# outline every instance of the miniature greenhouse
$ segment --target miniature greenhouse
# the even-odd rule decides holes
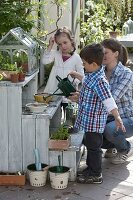
[[[13,70],[12,67],[13,64],[17,64],[18,67],[22,66],[24,70],[28,74],[30,75],[31,74],[38,69],[38,54],[37,56],[38,51],[38,47],[37,42],[30,37],[22,28],[18,27],[17,28],[11,29],[0,41],[0,70]]]

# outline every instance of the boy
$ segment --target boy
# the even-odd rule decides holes
[[[84,143],[87,149],[87,157],[86,161],[87,167],[83,172],[81,172],[77,178],[77,182],[82,183],[102,183],[103,180],[102,175],[102,152],[101,148],[103,139],[103,134],[106,123],[107,117],[110,112],[112,113],[115,119],[116,125],[116,131],[120,128],[125,132],[125,128],[118,112],[117,106],[111,94],[109,87],[108,81],[107,81],[102,67],[102,63],[104,54],[103,47],[99,44],[95,44],[88,45],[83,48],[80,53],[81,58],[85,69],[85,76],[82,82],[83,82],[80,92],[78,102],[78,112],[77,119],[75,125],[76,128],[84,130],[85,133],[84,138]],[[81,80],[83,77],[79,73],[72,71],[70,75]],[[77,94],[76,92],[70,99],[73,100]]]

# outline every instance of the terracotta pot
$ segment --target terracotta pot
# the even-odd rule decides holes
[[[113,32],[109,32],[111,38],[117,38],[117,37],[119,34],[119,32],[111,31]]]
[[[24,72],[28,72],[28,63],[21,63],[21,65],[23,69]]]
[[[67,150],[69,147],[71,143],[71,137],[70,137],[66,140],[59,140],[49,139],[48,144],[49,149],[55,149],[58,150],[56,149],[61,150]]]
[[[25,79],[25,73],[19,73],[19,82],[23,82]]]
[[[26,72],[24,73],[28,72],[28,63],[17,62],[17,67],[22,67],[23,68],[23,72]]]
[[[18,73],[14,73],[10,75],[10,78],[12,83],[16,83],[19,82],[19,74]]]
[[[12,173],[8,172],[0,172],[0,185],[25,185],[25,181],[26,177],[25,179],[25,174],[20,172],[19,173],[17,172],[10,172]]]

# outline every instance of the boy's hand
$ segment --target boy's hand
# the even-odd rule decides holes
[[[72,71],[68,74],[73,78],[77,78],[76,77],[77,72],[76,71]]]
[[[126,130],[123,124],[122,120],[120,116],[119,116],[116,118],[115,119],[117,130],[117,132],[120,128],[123,132],[126,132]]]
[[[71,94],[72,95],[67,98],[69,99],[73,102],[78,102],[79,96],[79,91],[71,93]]]

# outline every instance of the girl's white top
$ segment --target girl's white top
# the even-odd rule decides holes
[[[71,57],[64,62],[63,61],[61,52],[56,50],[53,50],[49,51],[45,51],[43,56],[42,59],[42,63],[44,64],[48,64],[54,61],[54,65],[53,66],[47,82],[46,87],[45,86],[44,92],[49,93],[53,93],[58,87],[58,83],[59,83],[57,79],[56,80],[56,75],[60,76],[62,78],[60,79],[66,78],[69,73],[74,70],[75,71],[79,72],[82,75],[84,75],[84,71],[82,61],[79,55],[75,52],[74,53]],[[80,82],[78,79],[75,79],[74,82],[76,85],[77,87]],[[68,99],[64,98],[63,97],[63,102],[68,102]],[[69,79],[72,83],[73,79],[71,76],[70,77],[69,75]],[[61,93],[60,89],[59,91],[58,89],[57,93]]]

